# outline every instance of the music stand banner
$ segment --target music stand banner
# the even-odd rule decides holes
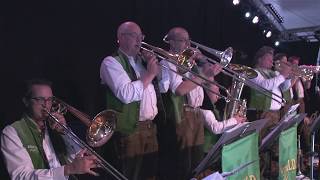
[[[279,138],[279,180],[296,179],[296,173],[297,165],[296,167],[297,157],[297,125],[294,126],[282,132]]]
[[[222,168],[223,172],[227,172],[232,170],[248,162],[257,160],[259,159],[258,146],[258,133],[255,132],[234,142],[230,144],[223,146],[222,153]],[[260,179],[260,170],[259,163],[257,162],[235,174],[229,177],[228,176],[228,180],[251,179]]]

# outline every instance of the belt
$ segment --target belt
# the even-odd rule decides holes
[[[139,121],[137,122],[137,126],[143,128],[153,128],[155,124],[154,124],[152,120],[146,120],[144,121]]]
[[[198,111],[200,108],[201,107],[193,107],[187,104],[184,104],[183,107],[185,111],[189,111],[194,112]]]

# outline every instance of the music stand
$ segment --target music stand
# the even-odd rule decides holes
[[[223,146],[234,142],[239,139],[244,137],[254,132],[260,133],[258,132],[266,125],[267,121],[266,119],[262,119],[256,121],[240,124],[231,129],[224,132],[215,145],[213,145],[206,156],[200,163],[193,171],[192,173],[193,177],[197,176],[198,175],[218,160],[221,155],[221,151]]]
[[[315,179],[313,177],[314,172],[313,167],[315,152],[314,153],[315,145],[315,133],[319,130],[320,122],[320,116],[318,116],[313,122],[311,126],[310,127],[311,143],[311,165],[310,172],[311,180]]]
[[[293,126],[293,125],[297,123],[298,125],[306,116],[306,114],[299,114],[292,116],[293,115],[284,116],[279,123],[272,131],[268,133],[268,135],[263,138],[260,146],[259,149],[260,152],[263,152],[267,150],[272,146],[275,141],[276,138],[277,140],[282,131],[286,130]]]

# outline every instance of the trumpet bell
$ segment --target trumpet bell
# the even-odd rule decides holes
[[[116,127],[116,123],[117,119],[116,112],[112,110],[106,110],[97,114],[91,122],[91,123],[87,131],[86,138],[88,144],[93,147],[99,147],[106,143],[111,137],[113,134]]]
[[[239,74],[241,74],[245,76],[250,79],[253,79],[257,77],[258,75],[256,71],[250,67],[244,65],[236,64],[229,64],[228,67]]]

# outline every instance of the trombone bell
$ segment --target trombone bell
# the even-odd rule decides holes
[[[106,143],[111,137],[113,134],[114,130],[116,127],[116,121],[117,119],[115,111],[111,110],[104,110],[95,116],[90,125],[87,131],[86,138],[88,144],[93,147],[99,147]]]

